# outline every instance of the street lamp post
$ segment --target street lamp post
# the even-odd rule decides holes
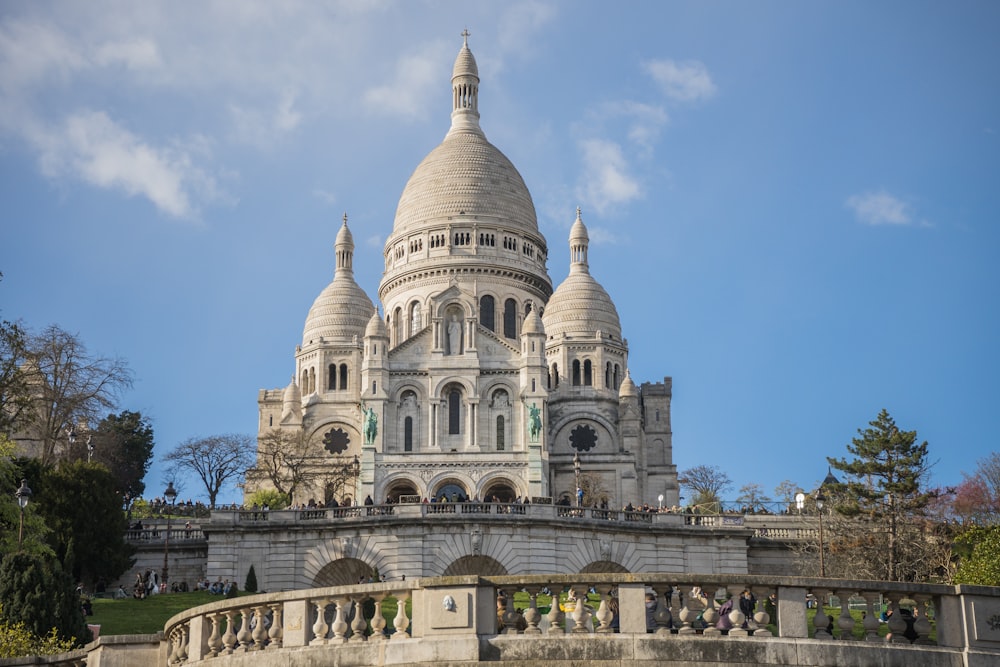
[[[582,506],[583,493],[580,484],[580,478],[581,464],[578,451],[574,453],[573,463],[575,479],[577,506]]]
[[[163,564],[161,582],[164,587],[165,592],[168,581],[168,566],[169,544],[171,513],[173,510],[173,506],[177,496],[177,493],[173,486],[173,482],[170,481],[167,488],[164,493],[164,496],[170,504],[167,515],[167,526],[165,535],[164,550],[164,560]]]
[[[23,541],[24,519],[24,511],[32,495],[32,491],[27,485],[26,480],[22,479],[20,488],[14,493],[20,510],[20,519],[18,545],[20,551]]]
[[[664,493],[663,495],[662,493],[658,495],[658,510],[662,510],[664,498]]]
[[[815,498],[815,502],[819,517],[819,539],[820,561],[820,576],[825,578],[825,551],[824,544],[823,521],[823,510],[825,502],[825,498],[822,492],[818,491]]]

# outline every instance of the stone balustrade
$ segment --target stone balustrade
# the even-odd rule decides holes
[[[239,656],[239,664],[319,665],[311,651],[346,651],[330,664],[404,664],[534,660],[544,665],[547,655],[580,664],[618,664],[622,661],[653,664],[695,664],[709,659],[720,663],[815,665],[871,664],[888,665],[985,665],[1000,662],[1000,589],[992,588],[732,574],[616,574],[584,573],[569,575],[472,576],[431,578],[324,588],[243,597],[194,608],[171,618],[164,630],[163,665],[182,665]],[[728,617],[732,629],[718,630],[721,599],[751,590],[757,602],[750,619],[735,604]],[[828,600],[839,599],[839,612],[832,619],[820,606],[811,620],[807,600]],[[888,621],[891,643],[879,636],[880,599],[895,611]],[[849,600],[861,601],[867,614],[862,624],[849,613]],[[389,597],[398,602],[391,620],[382,612]],[[916,612],[909,625],[900,610],[904,602]],[[515,608],[514,594],[522,592],[520,608]],[[252,652],[261,658],[246,662]]]

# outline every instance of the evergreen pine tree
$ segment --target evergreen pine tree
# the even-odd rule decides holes
[[[874,553],[867,556],[887,560],[887,578],[892,581],[900,580],[900,545],[898,539],[902,523],[921,515],[934,495],[922,489],[929,468],[927,442],[917,443],[917,431],[901,431],[884,408],[866,430],[858,430],[859,434],[846,449],[856,457],[852,460],[828,457],[829,465],[847,474],[848,479],[835,490],[837,513],[883,526],[887,536],[886,553]]]
[[[247,574],[244,588],[245,592],[251,593],[255,593],[257,590],[257,580],[253,564],[252,563]]]

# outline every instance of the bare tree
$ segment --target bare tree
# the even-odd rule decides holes
[[[67,432],[78,424],[97,423],[106,412],[115,409],[120,391],[132,386],[133,375],[123,359],[90,355],[78,336],[67,332],[54,325],[45,329],[41,334],[28,336],[25,368],[26,378],[31,396],[31,409],[34,419],[30,429],[29,439],[34,439],[37,457],[44,463],[51,463],[60,458],[75,456],[59,445],[66,441]]]
[[[589,472],[587,473],[582,473],[579,478],[580,487],[584,492],[582,504],[586,507],[593,506],[595,507],[608,500],[608,491],[604,484],[600,474]]]
[[[772,500],[765,494],[760,484],[754,483],[749,483],[740,488],[736,501],[738,503],[745,506],[748,510],[753,511],[759,507],[762,507]]]
[[[688,489],[692,493],[691,504],[712,511],[719,511],[721,504],[721,494],[732,486],[732,482],[728,475],[717,466],[699,465],[682,471],[678,478],[678,483],[683,487]]]
[[[303,430],[272,429],[258,438],[256,466],[247,472],[248,477],[255,480],[266,479],[280,493],[284,494],[291,501],[299,487],[310,480],[315,475],[314,466],[315,457],[308,438]]]
[[[215,508],[217,498],[223,486],[228,482],[241,480],[245,472],[253,461],[253,450],[254,440],[252,436],[241,434],[228,434],[197,438],[191,438],[181,443],[163,457],[163,461],[168,464],[168,471],[174,475],[180,472],[192,472],[202,481],[207,493],[210,507]]]
[[[16,323],[0,320],[0,434],[8,435],[28,425],[33,417],[31,394],[26,371],[27,351],[27,338],[22,328]]]

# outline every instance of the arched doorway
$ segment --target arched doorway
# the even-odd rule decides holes
[[[482,500],[486,502],[512,503],[517,497],[515,490],[511,484],[505,480],[498,480],[488,484],[484,489]]]
[[[438,486],[433,495],[440,502],[462,502],[468,499],[468,493],[466,487],[455,480],[447,480]]]
[[[581,573],[585,574],[590,573],[629,573],[628,569],[618,563],[608,560],[593,561],[581,570]]]
[[[358,584],[362,579],[366,581],[374,575],[374,568],[363,561],[352,558],[342,558],[326,564],[315,576],[312,583],[313,588]]]
[[[387,499],[392,503],[398,503],[401,496],[414,496],[418,493],[414,484],[405,480],[401,480],[392,483],[387,490]]]

